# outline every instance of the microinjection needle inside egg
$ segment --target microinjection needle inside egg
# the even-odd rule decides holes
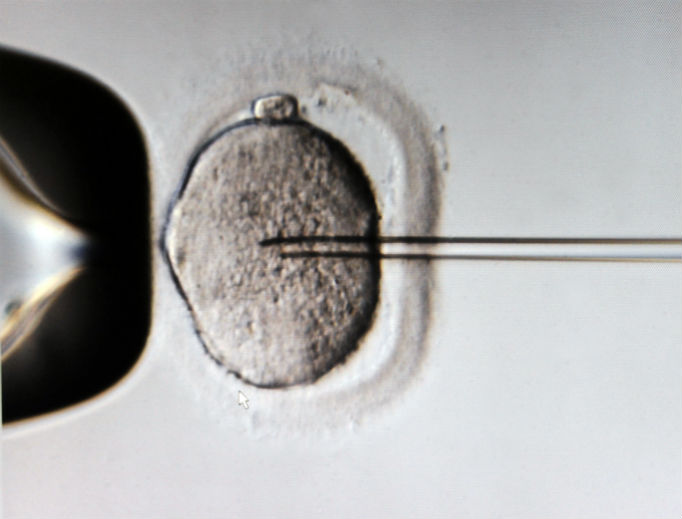
[[[381,236],[368,238],[359,236],[298,236],[284,238],[280,237],[261,240],[260,245],[266,247],[279,247],[281,258],[339,257],[353,258],[366,257],[371,254],[382,260],[491,260],[524,261],[615,261],[682,262],[682,239],[666,238],[505,238],[398,236]],[[376,252],[370,253],[360,249],[370,241],[375,247]]]
[[[166,256],[178,287],[188,307],[205,350],[215,362],[244,381],[260,387],[279,388],[314,382],[352,354],[370,327],[379,298],[382,260],[447,260],[642,261],[681,261],[682,239],[541,238],[481,238],[413,236],[381,236],[379,213],[371,181],[345,144],[300,117],[296,97],[286,94],[274,94],[254,100],[250,117],[224,128],[201,146],[193,158],[169,211],[164,243]]]

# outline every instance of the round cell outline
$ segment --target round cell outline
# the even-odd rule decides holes
[[[370,177],[354,153],[338,138],[302,117],[297,98],[291,94],[276,92],[255,97],[250,105],[250,117],[246,117],[225,126],[202,143],[192,155],[183,175],[181,183],[169,203],[161,235],[161,246],[164,258],[176,287],[191,315],[193,329],[205,352],[213,362],[223,370],[253,387],[264,389],[279,389],[313,384],[336,368],[341,366],[359,349],[362,339],[373,327],[381,290],[381,263],[378,257],[379,245],[377,240],[373,240],[378,234],[381,217],[376,200],[376,194]],[[345,163],[344,169],[353,174],[352,182],[362,191],[362,196],[371,202],[370,213],[371,228],[367,235],[366,250],[368,257],[362,260],[368,263],[368,276],[373,282],[369,301],[363,305],[369,309],[369,314],[360,316],[355,319],[361,322],[347,339],[348,344],[344,345],[342,354],[336,356],[329,366],[309,379],[290,383],[262,383],[249,379],[236,369],[231,369],[218,358],[207,342],[212,340],[208,330],[201,331],[202,325],[198,315],[202,312],[196,308],[185,288],[172,258],[170,240],[174,212],[181,202],[194,172],[203,156],[217,143],[231,133],[242,128],[259,126],[272,127],[302,127],[326,145],[334,157],[342,157]],[[267,107],[267,100],[275,101],[279,100],[284,103],[284,112],[278,113],[277,106]]]
[[[433,111],[415,103],[404,85],[378,62],[363,60],[359,55],[326,53],[280,55],[270,52],[247,66],[228,60],[230,77],[243,78],[238,81],[223,81],[201,87],[194,107],[185,111],[184,124],[191,127],[192,140],[201,143],[250,117],[247,106],[261,92],[293,92],[299,101],[301,114],[308,122],[344,143],[361,163],[375,191],[376,201],[381,217],[380,234],[429,235],[437,228],[440,214],[440,185],[449,170],[444,127],[433,122]],[[235,377],[225,375],[225,369],[197,354],[196,332],[185,303],[167,308],[179,319],[172,329],[181,339],[171,353],[175,369],[201,410],[223,427],[260,438],[282,436],[293,438],[323,431],[327,434],[363,427],[401,403],[425,374],[430,348],[428,335],[431,323],[433,267],[426,261],[382,261],[382,287],[373,323],[355,354],[339,369],[332,370],[314,384],[294,386],[277,391],[247,386]],[[167,217],[184,177],[182,173],[169,189],[160,217],[159,250],[163,247]],[[186,175],[191,149],[173,159],[178,169]],[[238,390],[246,391],[251,402],[248,413],[235,403]],[[172,282],[166,287],[176,293]]]

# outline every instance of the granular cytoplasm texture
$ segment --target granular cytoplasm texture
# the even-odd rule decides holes
[[[349,151],[336,139],[298,118],[296,100],[290,96],[270,96],[254,102],[253,117],[222,131],[200,150],[190,168],[185,183],[170,212],[165,239],[167,255],[178,284],[194,318],[196,328],[208,353],[220,364],[249,383],[264,387],[280,387],[313,382],[338,364],[357,348],[358,342],[369,327],[378,298],[379,266],[375,239],[378,226],[378,213],[368,179]],[[354,250],[363,252],[352,257],[326,256],[282,257],[280,247],[260,245],[264,239],[304,236],[349,236],[369,238],[364,244],[354,244]]]

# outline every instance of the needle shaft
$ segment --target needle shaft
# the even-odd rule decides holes
[[[593,261],[637,261],[682,262],[682,239],[596,238],[483,238],[400,236],[365,237],[343,236],[300,236],[268,239],[261,242],[261,246],[279,246],[283,258],[328,257],[350,258],[365,257],[375,257],[381,259],[453,260]]]

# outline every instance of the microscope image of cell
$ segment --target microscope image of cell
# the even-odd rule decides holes
[[[170,212],[165,239],[166,254],[181,292],[185,298],[206,351],[231,373],[254,385],[273,388],[313,382],[350,356],[370,325],[378,297],[380,275],[376,241],[379,216],[370,184],[355,158],[338,140],[299,118],[296,98],[284,94],[257,99],[252,107],[253,117],[223,130],[198,150]],[[279,247],[264,247],[263,240],[309,237],[354,236],[353,256],[316,254],[313,243],[301,243],[303,253],[294,258],[282,255]]]

